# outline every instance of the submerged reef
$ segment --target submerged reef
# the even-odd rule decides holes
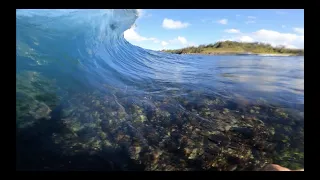
[[[150,97],[129,96],[117,91],[118,96],[96,92],[89,93],[77,94],[63,104],[59,116],[59,122],[64,126],[64,131],[51,134],[51,141],[61,147],[62,154],[66,156],[73,156],[80,153],[88,153],[92,155],[98,155],[107,160],[110,160],[102,155],[106,152],[110,153],[119,151],[124,152],[124,156],[133,161],[135,165],[141,165],[141,170],[154,171],[174,171],[203,170],[226,171],[257,170],[270,163],[276,163],[292,169],[303,168],[304,164],[304,121],[292,116],[283,108],[273,107],[260,102],[249,104],[237,104],[221,97],[193,97],[193,99],[180,97],[174,98],[165,97],[154,100]],[[49,107],[39,107],[37,111],[29,109],[29,114],[41,114],[33,117],[48,115]],[[124,164],[123,170],[129,170],[133,168]]]

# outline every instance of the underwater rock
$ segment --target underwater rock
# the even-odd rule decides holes
[[[253,146],[263,151],[268,152],[273,152],[276,147],[276,144],[273,143],[263,142],[260,141],[259,143],[259,141]]]
[[[229,109],[225,108],[224,108],[222,113],[225,114],[229,113]]]
[[[139,153],[141,152],[142,148],[139,146],[133,146],[129,147],[129,154],[131,159],[138,160],[139,158]]]
[[[254,136],[254,132],[252,128],[250,127],[235,127],[231,128],[231,131],[233,131],[242,135],[243,137],[248,138],[252,138]]]
[[[209,141],[213,142],[219,145],[222,144],[220,145],[225,145],[229,143],[230,139],[226,136],[221,133],[217,134],[212,134],[208,136]]]
[[[46,104],[39,102],[35,104],[34,104],[29,111],[29,115],[30,114],[36,119],[45,118],[49,118],[49,113],[50,115],[51,110]]]

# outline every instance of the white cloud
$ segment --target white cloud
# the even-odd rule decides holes
[[[161,44],[163,46],[167,46],[169,44],[165,41],[162,41]]]
[[[304,28],[293,28],[294,31],[300,34],[304,34]]]
[[[255,32],[240,36],[231,38],[233,39],[233,40],[245,42],[259,42],[268,43],[272,45],[273,46],[284,45],[285,47],[292,48],[304,48],[304,37],[303,35],[288,33],[281,33],[276,31],[270,30],[262,29]]]
[[[190,24],[186,22],[185,23],[180,21],[175,21],[171,19],[165,18],[163,21],[162,26],[163,28],[168,29],[179,29],[188,27]]]
[[[189,42],[185,37],[179,36],[178,37],[170,40],[164,43],[167,43],[166,46],[169,45],[171,45],[173,47],[178,48],[190,46],[196,46],[196,44],[192,42]]]
[[[227,19],[222,19],[217,22],[224,25],[225,25],[229,22],[228,21]]]
[[[240,30],[236,29],[226,29],[225,32],[230,33],[240,33]]]
[[[248,36],[241,36],[239,39],[240,42],[254,42],[253,38],[252,38]]]
[[[140,35],[136,32],[136,28],[137,27],[133,26],[132,27],[124,32],[124,38],[129,41],[132,42],[132,41],[134,42],[149,41],[153,41],[154,43],[158,43],[161,42],[157,39],[152,37],[147,38],[149,37],[144,37]]]
[[[180,40],[181,44],[185,44],[183,45],[187,44],[187,41],[185,37],[178,36],[177,40],[178,39],[179,42]]]
[[[177,44],[178,42],[178,44],[187,45],[188,43],[187,39],[185,37],[179,36],[178,37],[168,41],[173,44]]]
[[[249,19],[256,19],[256,17],[254,16],[248,16]]]
[[[124,38],[132,44],[148,49],[156,50],[160,50],[165,48],[168,49],[177,49],[190,46],[196,46],[196,44],[188,41],[185,37],[181,36],[179,36],[173,39],[169,40],[160,39],[153,37],[146,37],[139,34],[135,25],[132,26],[132,27],[124,32]]]
[[[297,37],[297,35],[296,34],[284,33],[280,33],[276,31],[261,29],[261,30],[254,32],[253,35],[257,37],[262,38],[262,40],[269,40],[267,39],[278,41],[292,41],[296,39]]]
[[[165,47],[169,49],[176,49],[191,46],[196,46],[196,44],[188,41],[185,37],[181,36],[179,36],[173,39],[169,40],[160,40],[156,38],[152,37],[145,37],[139,34],[136,30],[137,30],[135,26],[132,26],[132,27],[124,32],[124,38],[132,44],[145,48],[149,49],[156,50],[164,49]]]

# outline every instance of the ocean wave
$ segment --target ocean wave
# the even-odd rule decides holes
[[[137,17],[137,10],[17,10],[17,55],[33,60],[26,66],[35,66],[40,65],[50,67],[55,73],[68,72],[68,74],[79,80],[84,78],[92,84],[101,87],[101,83],[105,83],[123,87],[143,81],[149,83],[152,78],[163,82],[172,82],[177,80],[173,78],[168,78],[168,74],[174,71],[177,66],[183,66],[177,56],[148,50],[132,45],[124,39],[123,32],[133,26]],[[18,69],[23,69],[27,62],[17,62]],[[80,73],[82,77],[78,77]]]
[[[65,82],[61,87],[70,86],[85,87],[106,90],[105,85],[123,89],[132,89],[145,93],[165,92],[172,87],[177,87],[181,89],[198,90],[200,86],[208,94],[229,94],[235,91],[242,91],[241,81],[231,82],[228,77],[220,76],[225,73],[234,72],[237,79],[241,78],[244,72],[249,79],[260,78],[259,74],[269,76],[263,78],[282,76],[281,72],[286,72],[291,70],[303,79],[301,68],[291,61],[281,60],[282,63],[289,63],[290,67],[278,66],[278,61],[267,57],[239,57],[230,64],[220,56],[213,62],[208,61],[207,57],[188,55],[184,56],[148,50],[130,44],[124,37],[123,32],[133,26],[138,16],[137,10],[75,10],[17,10],[17,29],[16,33],[17,39],[17,71],[29,69],[44,72],[57,79],[57,82]],[[267,81],[256,81],[250,86],[257,86],[256,91],[262,91],[267,87],[275,87]],[[301,64],[302,57],[289,57]],[[281,87],[272,91],[285,89],[289,91],[290,87]],[[261,61],[268,62],[268,67],[264,65]],[[227,64],[226,68],[224,68],[221,64]],[[299,90],[303,92],[303,85]]]

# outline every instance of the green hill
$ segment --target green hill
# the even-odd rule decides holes
[[[194,46],[180,49],[172,50],[162,50],[162,51],[171,53],[180,54],[241,54],[245,53],[262,54],[273,54],[294,55],[304,55],[304,50],[302,49],[290,49],[286,48],[283,46],[274,47],[269,44],[263,43],[253,42],[255,43],[247,43],[232,41],[225,41],[221,42],[218,42],[214,44],[202,45],[195,47]]]

